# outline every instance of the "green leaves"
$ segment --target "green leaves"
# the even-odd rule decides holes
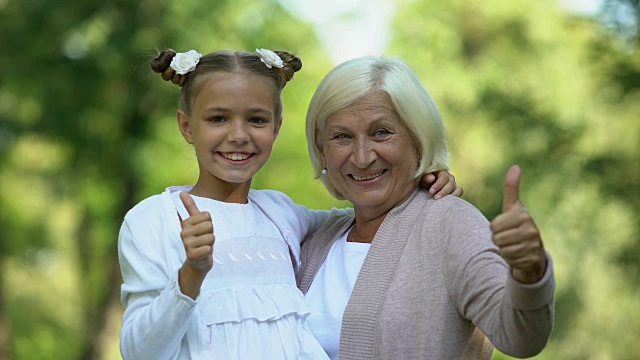
[[[557,321],[550,345],[538,358],[542,359],[631,358],[640,356],[640,349],[628,334],[640,333],[637,290],[640,238],[640,154],[637,147],[640,142],[640,81],[640,63],[636,52],[615,45],[596,19],[580,18],[561,12],[552,2],[491,2],[478,6],[462,2],[415,1],[399,9],[391,50],[409,61],[418,72],[442,111],[447,130],[454,174],[465,190],[465,197],[491,218],[500,212],[499,190],[504,170],[512,163],[521,164],[523,172],[521,198],[538,223],[546,247],[553,256],[558,282]]]

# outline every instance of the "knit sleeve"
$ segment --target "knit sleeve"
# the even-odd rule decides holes
[[[119,259],[124,282],[121,289],[121,299],[125,309],[120,339],[121,353],[124,359],[169,359],[176,358],[180,350],[181,342],[187,330],[196,302],[181,293],[179,288],[177,270],[173,273],[167,273],[158,259],[154,260],[147,255],[149,253],[132,234],[130,224],[125,220],[120,231],[118,243]],[[161,239],[156,239],[157,244]]]
[[[553,297],[555,286],[551,261],[547,269],[547,273],[539,283],[530,285],[519,284],[510,275],[510,269],[499,253],[498,249],[493,243],[488,221],[475,207],[463,201],[456,201],[448,210],[441,223],[441,230],[446,240],[445,253],[445,277],[450,295],[459,313],[480,328],[496,348],[508,355],[518,357],[531,357],[543,350],[548,340],[552,329],[554,308]]]

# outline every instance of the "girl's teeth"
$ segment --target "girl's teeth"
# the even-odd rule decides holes
[[[244,160],[248,158],[249,157],[248,155],[240,154],[223,154],[225,158],[236,161]]]

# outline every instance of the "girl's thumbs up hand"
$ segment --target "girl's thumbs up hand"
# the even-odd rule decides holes
[[[213,232],[213,225],[210,213],[206,212],[200,212],[191,196],[185,192],[181,192],[179,196],[188,212],[190,217],[181,221],[182,230],[180,234],[184,245],[187,257],[187,262],[195,269],[206,273],[213,267],[213,247],[215,239]]]
[[[181,192],[179,196],[190,217],[184,220],[180,218],[182,230],[180,234],[186,253],[187,258],[179,273],[179,282],[182,293],[195,299],[199,293],[202,282],[213,265],[213,249],[215,238],[213,231],[213,223],[209,212],[201,212],[197,207],[192,197],[187,192]]]
[[[503,212],[491,222],[494,243],[498,246],[501,255],[510,266],[514,279],[522,283],[530,284],[539,281],[542,277],[546,269],[547,261],[539,231],[529,211],[524,207],[519,198],[520,172],[520,167],[514,164],[508,171],[505,177],[504,184]]]

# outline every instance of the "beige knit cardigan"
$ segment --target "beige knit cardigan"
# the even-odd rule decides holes
[[[550,257],[545,275],[538,283],[529,285],[520,284],[511,277],[506,263],[500,256],[492,241],[488,221],[475,207],[460,198],[449,196],[435,202],[426,191],[416,190],[406,201],[390,211],[378,230],[363,265],[344,313],[340,337],[339,360],[391,359],[490,359],[494,346],[506,354],[516,357],[530,357],[540,352],[547,343],[553,325],[555,281]],[[298,274],[298,286],[306,294],[318,270],[324,261],[332,245],[354,222],[353,214],[331,217],[325,225],[304,240],[301,253],[302,269]]]

